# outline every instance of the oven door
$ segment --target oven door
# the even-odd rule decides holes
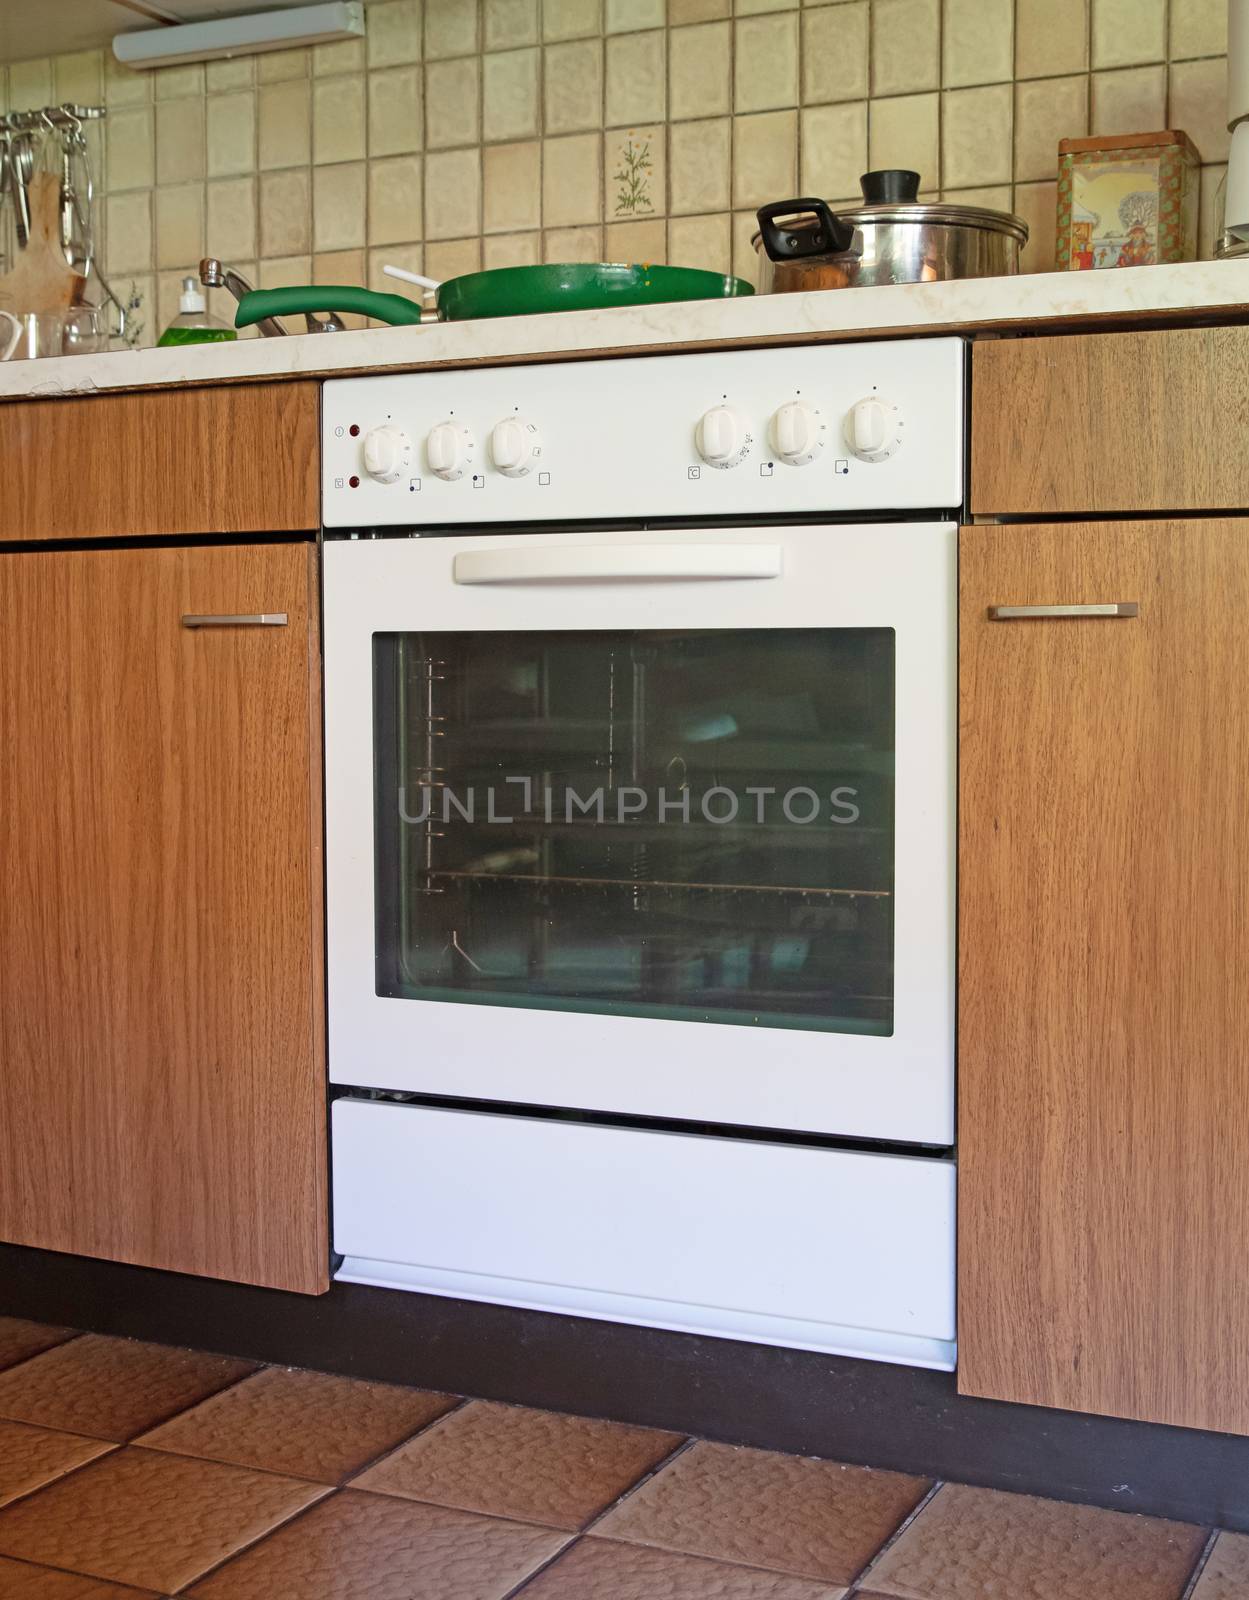
[[[942,1145],[953,1142],[953,879],[955,527],[913,523],[331,541],[324,550],[330,1070],[335,1083],[448,1097]]]

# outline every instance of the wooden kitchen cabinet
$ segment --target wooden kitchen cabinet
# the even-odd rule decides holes
[[[964,1393],[1211,1429],[1249,1433],[1249,615],[1249,526],[1241,519],[968,527],[961,532],[959,1389]],[[1137,601],[1139,616],[994,622],[986,616],[992,604],[1071,604]]]
[[[7,881],[0,911],[0,1238],[9,1242],[314,1293],[327,1288],[318,639],[314,547],[286,544],[10,552],[0,556],[0,851]],[[184,614],[286,613],[286,625],[184,627]]]

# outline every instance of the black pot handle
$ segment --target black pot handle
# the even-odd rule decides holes
[[[865,204],[913,204],[917,202],[920,179],[920,173],[907,169],[879,169],[863,174],[859,180]]]
[[[764,247],[769,258],[774,262],[784,262],[835,253],[842,253],[850,249],[854,238],[854,228],[836,216],[822,199],[801,198],[770,203],[759,208],[756,214]],[[791,230],[777,224],[776,218],[806,215],[815,215],[817,227]]]

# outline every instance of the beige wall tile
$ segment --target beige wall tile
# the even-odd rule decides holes
[[[940,0],[874,0],[872,11],[872,93],[876,96],[904,94],[937,87],[940,77]]]
[[[668,0],[668,10],[669,26],[674,27],[726,18],[731,15],[731,0]]]
[[[363,286],[367,272],[366,254],[362,249],[314,255],[312,266],[312,282],[316,284],[358,286]],[[361,328],[369,325],[367,319],[355,313],[341,313],[344,324],[349,328]]]
[[[559,228],[600,221],[602,208],[601,137],[595,134],[585,134],[570,137],[546,140],[543,153],[543,223],[545,228]]]
[[[540,41],[539,0],[484,0],[483,18],[484,36],[484,48],[488,51],[511,50],[520,46],[536,44]]]
[[[484,237],[482,263],[485,269],[501,267],[535,265],[541,262],[542,241],[540,232],[526,232],[526,233]]]
[[[667,182],[666,144],[666,126],[662,123],[609,130],[604,136],[603,164],[604,184],[604,217],[625,220],[663,214],[666,208]]]
[[[1093,133],[1116,134],[1158,130],[1164,127],[1166,69],[1161,66],[1148,66],[1123,70],[1094,73],[1091,80],[1091,129]]]
[[[608,39],[605,48],[605,119],[608,126],[619,126],[633,122],[647,123],[662,120],[666,114],[666,75],[665,70],[666,36],[663,29],[622,34]]]
[[[864,99],[868,93],[868,6],[865,0],[856,0],[852,3],[823,6],[806,10],[802,17],[802,98],[804,103],[817,104]]]
[[[485,233],[516,233],[540,228],[542,217],[542,149],[537,139],[492,146],[483,151],[483,228]]]
[[[937,188],[940,182],[938,142],[938,97],[935,93],[873,100],[869,112],[869,164],[871,169],[892,168],[907,168],[920,172],[922,189]]]
[[[733,121],[733,203],[735,207],[750,207],[792,195],[797,173],[797,111],[780,111],[735,117]]]
[[[262,259],[259,265],[259,282],[261,287],[274,288],[306,285],[311,282],[312,270],[311,256],[306,254],[278,258]]]
[[[433,61],[425,66],[426,146],[430,149],[461,147],[479,143],[481,121],[480,98],[480,57]]]
[[[425,30],[424,39],[426,61],[474,53],[479,48],[479,29],[478,0],[425,0]]]
[[[481,264],[481,240],[476,237],[430,243],[425,246],[425,274],[440,281],[447,281],[455,277],[480,270]]]
[[[204,256],[204,187],[201,182],[157,189],[155,193],[156,265],[158,269],[167,269],[198,261]]]
[[[1056,182],[1016,184],[1014,192],[1014,210],[1029,226],[1029,239],[1021,253],[1021,270],[1025,272],[1041,272],[1054,270],[1056,218]]]
[[[222,93],[254,86],[256,79],[256,57],[242,57],[209,62],[205,64],[205,87],[209,94]]]
[[[942,141],[941,182],[943,187],[971,187],[1010,181],[1012,176],[1012,85],[1005,83],[947,91],[944,95],[941,120]]]
[[[1016,0],[1016,21],[1015,72],[1018,79],[1066,74],[1083,70],[1088,66],[1087,13],[1088,0]]]
[[[416,154],[370,162],[368,172],[368,239],[370,244],[384,244],[392,242],[408,242],[421,237],[423,231],[422,158]]]
[[[1063,138],[1084,136],[1088,127],[1089,78],[1083,74],[1071,77],[1020,82],[1015,88],[1015,180],[1020,181],[1052,179],[1057,175],[1058,143]]]
[[[257,57],[257,79],[260,84],[274,83],[308,77],[311,71],[311,50],[306,47],[284,51],[265,53]]]
[[[369,5],[366,12],[367,36],[367,62],[370,67],[385,67],[412,63],[420,60],[422,21],[420,0],[387,0],[387,3]]]
[[[1227,47],[1228,6],[1225,0],[1171,0],[1169,50],[1171,59],[1176,60],[1226,53]]]
[[[203,177],[205,173],[205,101],[198,97],[157,104],[155,114],[156,168],[157,181],[161,183],[175,183]]]
[[[13,63],[10,68],[9,92],[11,108],[15,110],[40,108],[49,104],[53,96],[53,75],[51,59],[46,57],[24,62]]]
[[[383,249],[371,250],[368,254],[368,286],[377,291],[399,295],[417,304],[425,304],[425,295],[421,287],[387,276],[384,271],[385,265],[395,265],[418,274],[424,271],[424,251],[421,243],[406,242],[388,245]]]
[[[99,104],[103,94],[103,70],[102,55],[99,50],[85,50],[57,56],[53,62],[53,90],[56,101],[90,105]]]
[[[1166,126],[1183,129],[1195,143],[1205,164],[1226,161],[1231,137],[1225,125],[1227,118],[1227,70],[1225,57],[1177,63],[1170,70],[1170,109]]]
[[[1014,0],[945,0],[942,35],[943,83],[950,88],[1011,80],[1013,75],[1014,21]]]
[[[730,203],[732,121],[728,117],[673,125],[669,131],[669,161],[670,211],[674,214],[697,214],[726,209]]]
[[[313,244],[315,252],[321,253],[361,247],[366,241],[366,170],[363,162],[317,167],[313,174]]]
[[[535,47],[493,54],[483,57],[483,135],[486,140],[514,141],[535,136],[540,132],[540,51]]]
[[[264,257],[303,255],[311,249],[311,171],[305,167],[263,174],[260,179],[260,254]]]
[[[602,43],[598,40],[586,40],[548,46],[544,52],[544,125],[547,133],[564,133],[602,127]]]
[[[152,108],[145,107],[140,109],[127,109],[110,114],[107,147],[106,172],[106,187],[110,192],[152,186],[155,180],[154,122]]]
[[[860,197],[859,178],[867,169],[867,101],[808,108],[803,111],[801,121],[801,190],[803,194],[833,200]],[[778,194],[775,199],[787,198]]]
[[[115,108],[130,107],[148,104],[152,99],[151,73],[137,71],[123,66],[117,62],[109,49],[104,54],[104,100],[111,113]],[[10,86],[10,105],[14,104]]]
[[[670,117],[677,120],[723,114],[731,110],[732,84],[732,25],[726,21],[670,30],[669,45]]]
[[[1227,167],[1223,163],[1202,167],[1200,178],[1198,240],[1198,259],[1210,259],[1214,257],[1225,217],[1225,196],[1224,191]]]
[[[366,65],[366,43],[361,38],[315,45],[312,54],[312,70],[314,78],[364,72]]]
[[[311,158],[311,99],[309,83],[301,78],[264,85],[258,94],[258,144],[260,169],[270,169],[307,164]]]
[[[724,213],[671,219],[668,225],[667,258],[669,264],[703,269],[728,274],[732,267],[731,214]]]
[[[256,97],[253,90],[211,96],[206,102],[207,156],[207,174],[214,177],[250,173],[256,169]],[[160,118],[166,107],[159,107],[157,113],[157,138],[161,139]]]
[[[736,14],[740,16],[755,15],[766,13],[795,9],[799,0],[736,0]]]
[[[363,73],[349,76],[329,77],[316,82],[313,89],[313,159],[318,165],[364,158],[366,151],[365,118],[365,79]]]
[[[1091,58],[1094,69],[1131,65],[1163,60],[1166,55],[1166,0],[1092,0]]]
[[[760,273],[760,258],[752,242],[759,229],[755,212],[751,211],[734,212],[732,223],[733,274],[758,288]]]
[[[594,262],[603,259],[602,228],[598,226],[584,226],[551,230],[546,232],[543,239],[544,259],[548,262]]]
[[[597,35],[602,31],[602,0],[542,0],[542,15],[543,37],[546,42],[563,41]]]
[[[667,21],[665,0],[606,0],[604,20],[604,30],[607,34],[663,28]]]
[[[206,193],[206,246],[209,253],[231,263],[255,258],[257,254],[257,179],[253,176],[209,182]]]
[[[8,89],[8,66],[0,66],[0,110],[9,110]]]
[[[735,23],[734,109],[737,113],[760,111],[796,105],[798,97],[798,18],[795,11],[781,14],[750,17]]]
[[[604,260],[628,263],[662,264],[668,260],[666,226],[661,217],[651,220],[619,221],[608,223],[604,231]]]
[[[941,193],[942,200],[947,203],[985,208],[1007,212],[1012,211],[1013,199],[1013,186],[1008,184],[974,187],[962,189],[944,189]]]
[[[203,95],[206,89],[203,64],[194,63],[157,69],[153,74],[154,84],[154,96],[157,102]]]
[[[117,195],[110,195],[105,204],[108,251],[108,270],[114,274],[150,272],[153,264],[152,191],[145,189]]]
[[[423,72],[418,66],[405,66],[394,69],[369,73],[367,82],[368,104],[368,139],[370,156],[383,156],[421,150],[423,143]]]
[[[458,239],[478,234],[480,230],[481,195],[481,157],[477,149],[430,153],[425,162],[425,238],[427,242]]]

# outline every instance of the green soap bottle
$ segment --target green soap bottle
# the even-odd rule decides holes
[[[237,338],[237,330],[207,313],[205,297],[196,279],[189,276],[183,279],[179,314],[164,332],[158,341],[158,347],[182,346],[202,343],[231,341]]]

